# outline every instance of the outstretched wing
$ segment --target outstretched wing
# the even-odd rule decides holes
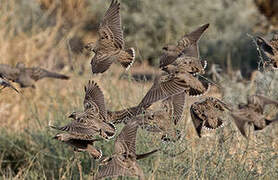
[[[162,48],[163,52],[160,58],[160,68],[164,68],[163,67],[173,63],[179,56],[181,52],[179,51],[175,45],[168,45]]]
[[[176,125],[178,122],[182,117],[183,112],[185,103],[185,93],[179,93],[181,94],[174,95],[171,100],[172,100],[173,108],[173,116],[174,124]]]
[[[74,139],[91,140],[93,136],[97,135],[99,133],[96,128],[94,128],[92,124],[90,124],[83,122],[79,122],[75,120],[70,123],[62,127],[58,127],[52,126],[51,127],[58,130],[67,132],[73,135],[75,135],[76,138]]]
[[[194,57],[199,58],[199,49],[198,42],[201,37],[206,29],[209,27],[209,24],[205,24],[188,34],[185,34],[178,42],[178,46],[181,48],[179,49],[183,48],[182,53],[187,55],[190,56]]]
[[[131,121],[124,127],[119,135],[116,140],[115,145],[115,152],[116,154],[131,153],[135,155],[136,153],[136,138],[137,130],[139,125],[137,121],[135,120],[136,121]]]
[[[120,7],[120,3],[116,0],[112,0],[110,6],[106,12],[104,17],[100,25],[99,29],[100,41],[102,40],[100,39],[108,39],[112,40],[112,41],[116,47],[122,49],[124,45],[123,34],[123,32],[121,26]]]
[[[95,177],[95,179],[99,179],[107,177],[114,177],[126,175],[128,173],[128,169],[121,166],[121,163],[118,158],[114,157],[112,158],[111,158],[109,162],[105,165],[101,167],[100,168],[98,172]]]
[[[91,61],[91,68],[93,73],[102,73],[106,71],[110,67],[114,60],[114,55],[109,53],[108,50],[106,50],[105,48],[103,49],[98,50],[94,56]],[[106,51],[108,52],[105,52]]]
[[[145,106],[149,106],[153,103],[157,101],[162,100],[169,97],[174,95],[180,93],[185,90],[184,83],[183,81],[180,81],[180,79],[173,76],[174,77],[169,77],[169,79],[165,81],[161,81],[162,76],[157,76],[154,81],[154,83],[153,85],[144,97],[140,103],[139,106],[143,107]]]
[[[98,111],[105,120],[107,117],[107,113],[104,98],[104,96],[101,90],[97,84],[97,83],[93,81],[89,81],[87,85],[84,89],[86,94],[85,95],[84,102],[83,102],[85,110],[89,109],[93,109],[97,114]]]

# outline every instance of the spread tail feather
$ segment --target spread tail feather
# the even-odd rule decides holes
[[[120,52],[119,62],[120,62],[123,67],[127,70],[131,67],[135,60],[135,52],[134,48],[131,48],[127,49],[123,51]]]

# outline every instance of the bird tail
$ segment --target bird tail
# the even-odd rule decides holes
[[[48,71],[46,75],[46,77],[53,78],[61,79],[68,80],[69,78],[70,77],[59,73],[51,72]]]
[[[123,67],[127,70],[130,68],[135,60],[135,52],[134,48],[130,48],[125,50],[121,50],[121,52],[120,52],[118,60]]]
[[[145,158],[154,153],[160,150],[161,149],[156,149],[152,151],[147,153],[136,155],[136,158],[137,160]]]

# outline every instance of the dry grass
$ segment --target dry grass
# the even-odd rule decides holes
[[[38,82],[35,89],[21,89],[22,94],[18,94],[6,88],[0,94],[0,171],[1,179],[79,179],[81,175],[85,179],[91,179],[92,175],[90,171],[91,161],[85,152],[75,155],[70,147],[59,143],[51,139],[56,132],[48,128],[49,122],[53,124],[64,124],[68,122],[67,116],[74,110],[81,110],[84,94],[84,85],[91,79],[97,82],[104,92],[107,107],[112,110],[117,110],[137,104],[150,87],[152,83],[137,83],[130,79],[126,80],[119,79],[120,75],[124,71],[119,65],[114,65],[103,75],[92,76],[90,70],[90,60],[82,55],[72,53],[68,48],[69,39],[77,34],[90,40],[96,37],[87,37],[82,30],[83,24],[87,19],[83,12],[88,12],[84,4],[77,4],[73,1],[60,1],[71,8],[61,9],[52,7],[49,0],[40,0],[49,8],[41,9],[33,0],[27,7],[28,1],[23,1],[21,5],[16,0],[6,1],[0,0],[0,63],[15,65],[19,61],[23,61],[29,66],[40,66],[67,74],[72,78],[67,81],[45,79]],[[227,126],[213,133],[204,132],[204,137],[199,139],[194,131],[187,106],[184,117],[178,127],[183,132],[182,139],[176,143],[164,144],[160,142],[160,136],[141,130],[138,134],[137,151],[141,153],[159,147],[163,148],[161,152],[149,158],[139,162],[146,175],[147,179],[278,179],[278,143],[277,139],[278,131],[278,126],[275,124],[258,133],[250,135],[250,140],[246,140],[239,134],[230,117],[227,115]],[[228,79],[223,80],[220,84],[223,88],[224,95],[215,89],[210,93],[215,96],[223,96],[224,100],[233,104],[244,101],[247,95],[260,90],[277,100],[278,95],[276,91],[278,84],[277,73],[267,73],[254,75],[253,80],[245,84],[238,82],[233,82]],[[81,24],[74,21],[74,25],[69,28],[64,17],[70,15],[77,16],[71,12],[79,8],[75,5],[81,6],[85,10],[76,12],[82,20]],[[111,155],[113,142],[101,142],[96,145],[102,149],[105,155]],[[156,69],[143,64],[141,67],[133,66],[128,73],[144,71],[158,73]],[[270,107],[266,112],[273,117],[277,113],[277,109]],[[30,8],[30,14],[23,15],[29,10],[21,11],[21,7]],[[81,161],[82,171],[79,171],[78,165]],[[187,104],[193,103],[194,99],[190,99]],[[92,162],[95,167],[98,162]],[[131,179],[126,177],[120,179]]]

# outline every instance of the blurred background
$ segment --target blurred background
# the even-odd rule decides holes
[[[6,89],[0,92],[0,175],[5,179],[73,179],[82,178],[75,164],[78,160],[73,156],[72,150],[65,145],[60,144],[50,139],[56,133],[47,127],[49,123],[62,124],[69,122],[67,116],[74,110],[82,110],[82,104],[84,95],[83,86],[91,79],[97,81],[105,95],[107,107],[112,110],[117,110],[137,104],[147,91],[152,83],[139,83],[132,81],[130,74],[138,72],[148,74],[156,73],[162,47],[166,44],[174,43],[185,34],[206,23],[210,23],[210,27],[204,34],[199,43],[201,58],[208,60],[209,70],[217,63],[221,69],[218,73],[231,79],[237,72],[241,73],[241,84],[234,85],[227,80],[223,81],[222,86],[229,85],[224,91],[229,93],[223,97],[230,102],[245,101],[246,93],[255,92],[252,75],[258,67],[259,58],[257,48],[254,42],[254,36],[260,35],[268,39],[272,38],[272,33],[278,30],[278,1],[274,0],[137,0],[120,0],[122,23],[127,47],[136,47],[136,62],[129,72],[126,81],[120,78],[124,70],[118,65],[113,65],[110,70],[103,75],[92,77],[90,67],[90,57],[82,52],[82,47],[89,42],[96,41],[98,26],[110,3],[110,0],[0,0],[0,63],[14,66],[19,61],[25,62],[27,66],[38,66],[68,75],[72,78],[68,81],[50,80],[46,79],[38,82],[35,89],[21,89],[22,96]],[[191,178],[195,179],[213,177],[247,178],[254,177],[277,177],[277,157],[269,152],[269,156],[262,157],[258,152],[248,154],[245,144],[238,144],[237,148],[244,147],[248,155],[232,150],[230,151],[240,154],[229,163],[230,169],[221,169],[227,161],[222,161],[228,150],[210,148],[209,152],[204,155],[206,149],[207,141],[196,140],[173,146],[168,152],[173,152],[184,146],[183,155],[174,161],[168,162],[169,155],[165,155],[145,160],[140,163],[150,179],[162,179],[166,176],[178,179]],[[159,140],[154,136],[150,137],[141,132],[139,136],[140,151],[150,150],[150,146],[159,146]],[[85,178],[89,178],[90,161],[88,155],[82,154],[81,158]],[[254,142],[256,148],[260,143],[277,150],[277,144],[272,137],[266,142],[264,137],[259,141]],[[268,88],[267,94],[278,98],[274,84],[270,90],[266,81],[260,76],[260,81],[263,89]],[[99,144],[103,148],[104,153],[109,154],[113,143]],[[220,148],[219,141],[212,141],[212,147]],[[189,130],[189,137],[193,136],[194,132]],[[242,92],[235,94],[228,94],[233,91]],[[275,78],[274,74],[270,74],[268,78]],[[209,158],[218,159],[217,163]],[[278,132],[277,127],[274,134]],[[193,127],[191,123],[189,129]]]

